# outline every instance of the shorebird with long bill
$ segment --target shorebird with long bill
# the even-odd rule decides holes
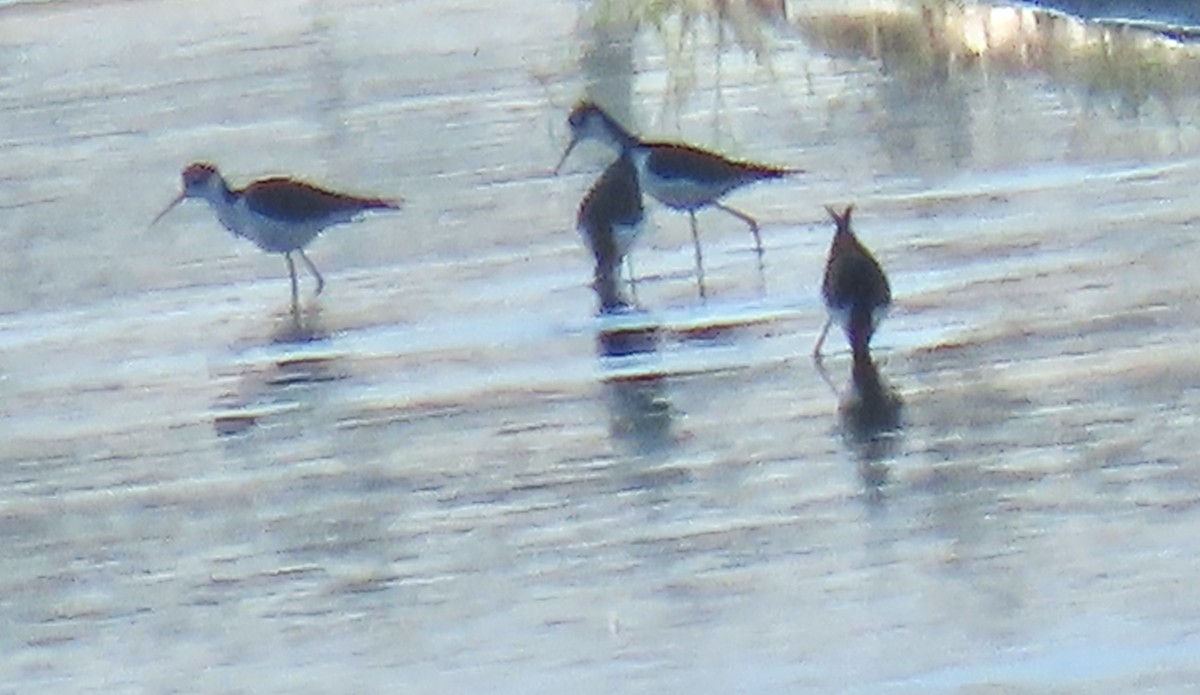
[[[374,210],[398,210],[403,201],[350,195],[329,190],[288,177],[274,177],[258,180],[243,188],[235,189],[230,187],[213,164],[199,162],[188,165],[182,172],[182,191],[150,224],[155,224],[179,204],[190,198],[201,199],[208,203],[224,226],[237,237],[248,239],[264,251],[282,254],[286,260],[291,280],[291,292],[293,307],[298,301],[298,285],[292,253],[297,253],[317,281],[316,294],[321,294],[325,284],[322,275],[304,252],[304,248],[327,227],[352,221],[363,213]]]
[[[572,133],[571,139],[555,170],[557,172],[575,147],[584,140],[596,140],[632,157],[643,189],[656,199],[669,207],[689,214],[695,253],[696,271],[701,297],[705,297],[703,262],[696,221],[696,211],[711,206],[726,212],[747,224],[754,237],[761,271],[763,248],[757,221],[747,214],[721,203],[719,199],[734,189],[753,183],[801,173],[801,170],[733,160],[711,151],[680,143],[646,141],[630,132],[599,106],[590,102],[583,102],[574,108],[567,119]]]

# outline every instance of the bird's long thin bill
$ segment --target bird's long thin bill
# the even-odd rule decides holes
[[[181,194],[171,201],[166,208],[155,217],[150,226],[154,226],[158,222],[186,198]]]
[[[573,138],[568,145],[562,156],[553,171],[553,175],[557,175],[570,154],[579,141],[579,138]]]

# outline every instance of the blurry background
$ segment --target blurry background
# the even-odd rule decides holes
[[[1150,26],[1088,21],[1027,6],[942,2],[494,2],[216,2],[21,2],[0,7],[0,625],[0,681],[15,692],[330,692],[341,691],[498,692],[1192,692],[1198,676],[1196,413],[1200,372],[1195,234],[1200,68],[1189,6],[1161,5]],[[654,227],[633,251],[643,313],[628,320],[655,337],[625,357],[610,357],[613,321],[594,318],[590,257],[574,230],[576,205],[613,154],[589,145],[555,178],[570,106],[585,96],[602,101],[647,137],[684,140],[734,156],[806,169],[805,176],[745,189],[728,200],[763,223],[766,275],[760,279],[745,226],[720,212],[700,213],[710,301],[696,298],[687,218],[648,201]],[[303,321],[290,317],[285,263],[227,234],[202,203],[184,204],[151,229],[148,224],[179,190],[179,170],[197,158],[216,162],[234,185],[282,172],[341,190],[407,199],[406,210],[332,230],[308,249],[329,283],[317,302],[305,276]],[[853,387],[843,337],[832,335],[823,375],[807,357],[824,317],[818,289],[833,228],[822,206],[855,203],[857,232],[889,271],[896,305],[874,340],[882,419]]]

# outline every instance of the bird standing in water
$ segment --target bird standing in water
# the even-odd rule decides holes
[[[581,201],[576,224],[594,256],[595,263],[593,287],[599,296],[602,313],[608,313],[628,306],[619,290],[619,268],[642,229],[644,218],[643,198],[636,168],[629,153],[623,153],[609,166]],[[631,268],[629,283],[635,287]]]
[[[573,136],[555,169],[556,173],[577,144],[586,139],[596,140],[631,155],[643,189],[666,206],[689,213],[694,246],[697,277],[701,297],[706,296],[702,256],[695,215],[698,210],[711,206],[729,213],[748,225],[754,237],[761,272],[763,249],[757,221],[748,215],[719,202],[719,198],[737,188],[759,181],[774,179],[801,172],[795,169],[731,160],[719,154],[685,144],[644,141],[622,126],[598,105],[584,101],[572,111],[568,119]]]
[[[398,210],[402,201],[359,197],[328,190],[286,177],[275,177],[259,180],[242,189],[231,189],[214,165],[206,163],[192,163],[182,171],[183,190],[155,219],[152,225],[187,198],[198,198],[208,202],[223,225],[236,236],[248,239],[264,251],[283,254],[289,269],[293,307],[297,305],[298,287],[292,253],[296,252],[317,280],[316,295],[320,294],[324,286],[324,278],[302,249],[327,227],[352,221],[360,214],[372,210]]]
[[[814,358],[819,358],[821,348],[831,324],[835,320],[844,328],[856,360],[869,355],[869,343],[878,324],[883,318],[891,304],[891,291],[886,275],[877,260],[858,239],[851,229],[852,205],[846,207],[841,214],[827,205],[826,209],[836,224],[836,230],[829,252],[822,288],[822,294],[829,316],[813,349]]]

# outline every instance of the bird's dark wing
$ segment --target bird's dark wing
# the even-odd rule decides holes
[[[399,206],[395,203],[381,199],[356,197],[331,191],[296,180],[281,177],[261,180],[248,187],[243,194],[248,208],[254,212],[284,221],[297,222],[343,216],[352,216],[357,213],[371,209],[393,209]]]
[[[646,164],[651,173],[663,179],[685,178],[707,183],[719,183],[731,181],[744,182],[782,177],[797,172],[796,170],[728,159],[716,153],[687,145],[672,143],[651,143],[643,146],[652,150]]]
[[[841,261],[839,272],[832,274],[827,274],[823,288],[823,293],[826,298],[835,297],[840,298],[843,306],[858,306],[872,309],[888,305],[891,301],[890,287],[886,276],[877,261],[864,249],[861,253],[848,254]]]

